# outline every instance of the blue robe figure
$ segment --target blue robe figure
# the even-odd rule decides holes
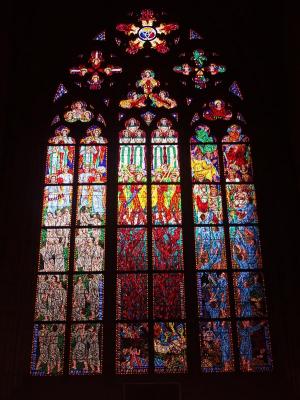
[[[234,252],[234,259],[240,268],[241,269],[257,269],[258,267],[257,252],[257,243],[255,239],[253,237],[252,243],[248,243],[246,239],[246,237],[245,228],[240,227],[238,232],[235,238],[235,242],[237,246],[241,248],[244,252],[245,250],[246,255],[245,260],[243,257],[239,257],[239,253]]]
[[[222,360],[223,366],[227,363],[231,361],[231,352],[230,343],[229,330],[227,326],[222,326],[222,323],[218,322],[216,322],[216,328],[214,329],[216,337],[220,339]]]
[[[156,354],[154,358],[154,364],[155,368],[164,368],[164,362],[162,358]]]
[[[251,317],[252,315],[252,309],[250,300],[251,298],[251,285],[250,287],[246,286],[248,281],[248,273],[241,273],[238,280],[238,286],[240,297],[240,303],[241,307],[240,316],[243,317]]]
[[[205,308],[211,319],[212,318],[219,318],[220,310],[220,309],[215,303],[215,302],[206,301],[205,304]]]
[[[213,266],[221,263],[222,259],[222,243],[219,241],[213,240],[211,243],[210,262],[211,267],[213,267]]]
[[[240,356],[246,361],[252,361],[253,356],[252,351],[251,335],[256,331],[257,331],[261,328],[261,324],[260,324],[253,326],[248,326],[244,327],[241,323],[239,328],[240,342]]]
[[[225,312],[226,314],[227,304],[227,280],[224,276],[220,276],[217,280],[216,297],[219,305],[220,313],[222,310],[222,314],[223,316]]]
[[[203,309],[204,317],[210,316],[208,317],[212,318],[219,318],[219,308],[215,294],[216,288],[215,281],[213,278],[215,274],[200,273],[198,276],[198,284],[201,289],[199,294],[202,298],[201,300]],[[203,295],[200,294],[203,290]]]
[[[257,282],[253,281],[255,282],[251,285],[251,297],[254,301],[254,308],[253,313],[256,315],[263,315],[265,311],[264,308],[264,291],[263,286],[260,282],[256,281]]]
[[[209,227],[205,227],[201,228],[196,228],[196,234],[197,238],[196,243],[196,250],[198,254],[208,254],[207,260],[201,259],[201,269],[208,270],[212,269],[215,265],[220,263],[222,258],[222,245],[221,238],[223,231],[216,231]]]
[[[255,222],[256,218],[255,217],[255,207],[254,203],[248,203],[243,207],[238,207],[234,209],[235,211],[233,218],[232,216],[232,221],[229,222],[233,223],[240,223]],[[245,214],[241,219],[238,214],[239,213]]]
[[[263,299],[264,295],[263,287],[261,283],[259,282],[254,282],[251,286],[251,295],[259,300]]]

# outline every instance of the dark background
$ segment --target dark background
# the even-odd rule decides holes
[[[77,4],[70,2],[12,3],[4,8],[2,18],[6,28],[2,34],[1,55],[2,104],[1,109],[1,216],[1,293],[3,297],[1,304],[1,373],[3,398],[20,399],[30,395],[32,399],[98,397],[102,399],[120,399],[122,393],[134,393],[127,398],[165,398],[177,399],[176,394],[171,394],[175,386],[162,386],[124,387],[118,378],[100,382],[95,378],[29,378],[29,367],[34,297],[33,286],[39,237],[45,146],[50,133],[49,125],[53,116],[52,99],[57,86],[74,56],[82,51],[91,38],[104,27],[122,19],[122,14],[135,7],[163,7],[183,25],[197,27],[220,53],[226,56],[228,66],[241,84],[245,96],[246,118],[253,133],[253,153],[258,201],[260,206],[261,230],[275,369],[271,374],[236,374],[197,376],[180,379],[153,379],[153,383],[178,382],[184,399],[207,398],[212,399],[252,399],[275,398],[296,399],[300,392],[300,355],[298,339],[299,307],[298,206],[299,183],[298,128],[299,114],[296,94],[299,87],[299,42],[297,34],[297,21],[299,14],[289,5],[253,1],[215,2],[193,2],[189,0],[177,5],[165,2],[129,2],[125,3],[83,2]]]

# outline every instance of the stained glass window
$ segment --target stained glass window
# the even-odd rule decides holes
[[[255,188],[253,183],[253,173],[249,138],[243,134],[241,126],[233,124],[228,126],[227,131],[221,140],[211,133],[211,128],[206,125],[200,125],[195,128],[195,132],[190,141],[191,171],[193,183],[193,197],[195,244],[196,275],[199,319],[200,319],[199,334],[201,357],[201,368],[203,372],[232,371],[237,367],[234,361],[232,322],[228,319],[234,314],[237,319],[237,332],[240,369],[244,371],[270,370],[272,365],[268,324],[265,319],[266,307],[263,274],[258,270],[262,267]],[[204,112],[203,117],[212,121],[215,102],[210,104],[210,109]],[[217,180],[221,185],[215,185],[216,170],[218,171]],[[227,121],[228,115],[224,112],[222,118]],[[234,307],[230,305],[230,298],[233,299]],[[195,146],[199,146],[201,151],[195,151]],[[225,106],[223,100],[218,107]],[[205,152],[209,156],[204,159]]]
[[[242,84],[232,80],[222,57],[209,49],[198,30],[186,29],[163,13],[146,9],[128,14],[127,20],[95,34],[88,51],[78,56],[55,92],[51,129],[55,131],[47,146],[36,284],[31,365],[31,375],[86,375],[113,374],[122,375],[193,374],[241,371],[246,372],[271,371],[272,360],[259,224],[259,214],[252,161],[251,136],[240,108],[243,97]]]
[[[32,354],[31,373],[35,375],[57,375],[63,373],[66,353],[69,363],[69,374],[81,375],[102,373],[102,325],[94,321],[103,321],[104,283],[104,263],[106,172],[106,161],[107,151],[104,145],[99,146],[94,144],[104,141],[96,140],[101,130],[95,126],[88,128],[86,137],[80,141],[87,144],[78,146],[69,135],[70,129],[62,126],[55,130],[55,136],[49,140],[47,152],[42,222],[36,294],[34,338]],[[70,353],[65,347],[66,341],[65,332],[71,321]],[[72,296],[71,317],[67,314],[67,306]],[[77,168],[73,170],[78,156]],[[74,261],[70,258],[70,254],[74,255]],[[77,199],[77,207],[73,208]],[[76,186],[74,175],[77,180]]]
[[[141,122],[134,118],[124,121],[124,127],[119,134],[118,183],[118,216],[117,251],[116,334],[116,372],[121,374],[142,373],[149,372],[149,367],[156,372],[166,373],[186,371],[186,341],[171,342],[163,349],[167,354],[162,361],[164,365],[158,368],[158,353],[150,358],[148,353],[150,333],[159,326],[170,329],[175,324],[172,320],[185,320],[185,303],[184,274],[176,271],[184,269],[183,258],[183,245],[181,221],[181,199],[178,145],[178,133],[172,127],[171,121],[165,117],[160,119],[155,130],[149,128],[147,123],[144,131],[140,128]],[[173,352],[174,342],[180,343],[182,354],[178,357]],[[125,344],[129,341],[129,334],[134,335],[138,344],[137,348],[132,340],[130,346]],[[182,322],[182,330],[178,330],[183,338],[186,339],[184,322]],[[159,348],[155,337],[150,348]],[[184,366],[177,365],[180,359],[185,359]],[[156,320],[163,320],[167,322],[158,324]],[[149,245],[153,256],[149,257]],[[143,359],[138,358],[143,353]]]

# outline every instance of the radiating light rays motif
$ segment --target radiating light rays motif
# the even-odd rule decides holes
[[[146,43],[150,44],[150,48],[161,54],[167,53],[170,50],[166,40],[161,38],[168,35],[173,31],[175,31],[179,28],[178,24],[159,22],[158,18],[152,10],[148,9],[145,9],[140,12],[137,25],[135,23],[123,24],[118,24],[116,27],[117,31],[123,32],[126,36],[133,37],[133,40],[129,40],[128,44],[126,48],[126,52],[132,55],[136,54],[144,48]]]

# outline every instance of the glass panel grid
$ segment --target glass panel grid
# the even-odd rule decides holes
[[[234,370],[234,346],[239,352],[239,368],[245,372],[267,370],[271,369],[271,355],[269,333],[266,320],[252,320],[248,318],[265,318],[266,310],[263,277],[262,273],[256,270],[262,267],[258,226],[245,224],[258,223],[256,204],[255,188],[252,183],[253,177],[250,144],[239,143],[248,141],[247,137],[241,134],[241,129],[233,124],[228,130],[228,137],[223,138],[223,145],[208,144],[209,129],[199,129],[191,140],[191,160],[193,187],[194,223],[198,225],[204,224],[207,226],[195,226],[195,258],[197,273],[197,291],[199,319],[200,317],[199,333],[201,360],[201,371],[206,372],[225,372]],[[220,169],[221,175],[221,186],[198,184],[204,182],[214,182],[211,163],[213,153],[215,160],[219,160],[218,152],[222,154]],[[230,310],[233,306],[237,320],[237,341],[234,345],[230,317]],[[221,195],[226,196],[225,213],[224,222],[221,215],[222,207]],[[226,263],[226,247],[230,249],[230,257]],[[218,191],[219,201],[213,199]],[[224,271],[208,272],[203,270],[219,270]],[[230,295],[231,291],[233,302],[230,306]],[[202,136],[207,144],[193,144],[203,142]],[[209,155],[209,160],[205,160],[205,154]],[[205,171],[200,170],[203,164]]]
[[[103,319],[103,303],[104,275],[98,273],[104,269],[104,250],[105,228],[94,228],[93,225],[103,225],[105,221],[106,185],[81,185],[71,186],[75,176],[79,183],[102,183],[106,181],[107,146],[73,146],[48,146],[42,216],[42,223],[37,280],[34,329],[31,366],[31,375],[61,375],[67,373],[66,361],[69,361],[69,374],[74,375],[102,374],[102,359],[103,325],[95,322]],[[72,216],[73,190],[77,197],[77,224],[91,228],[75,228]],[[72,311],[70,315],[74,321],[82,321],[72,325],[67,308],[67,300],[72,288],[73,297]],[[65,337],[66,330],[71,326],[71,337]],[[75,154],[78,154],[77,167],[74,174]],[[66,344],[68,349],[65,361],[65,348]],[[64,139],[61,143],[70,143]]]

